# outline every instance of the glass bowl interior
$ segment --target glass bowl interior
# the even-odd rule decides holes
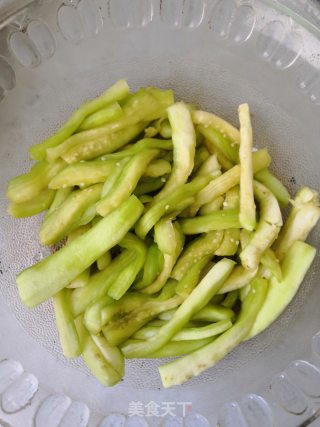
[[[40,218],[14,220],[6,214],[5,190],[8,179],[29,168],[28,147],[52,133],[78,104],[97,95],[115,80],[125,77],[133,89],[148,85],[174,89],[176,98],[195,103],[204,109],[215,112],[237,125],[237,105],[248,101],[252,112],[255,146],[269,148],[273,159],[272,169],[293,193],[303,184],[318,188],[320,183],[319,152],[320,120],[319,40],[316,35],[285,15],[257,1],[253,4],[229,1],[187,1],[183,2],[157,1],[105,1],[96,2],[83,0],[79,3],[43,2],[16,17],[14,21],[0,32],[0,117],[1,139],[0,150],[1,166],[0,243],[1,247],[0,272],[0,333],[1,339],[0,358],[13,359],[22,363],[25,370],[34,374],[41,385],[40,402],[44,395],[61,392],[75,401],[82,401],[91,409],[90,421],[94,426],[104,416],[112,412],[127,413],[131,402],[192,402],[194,411],[203,415],[213,427],[227,402],[240,401],[251,392],[264,398],[278,426],[298,425],[314,408],[314,402],[308,400],[307,408],[299,414],[285,408],[269,384],[293,361],[303,359],[319,365],[319,360],[312,350],[312,340],[319,329],[319,257],[314,263],[297,296],[282,316],[266,331],[254,339],[239,346],[215,367],[181,387],[167,390],[162,389],[157,367],[164,361],[137,360],[127,363],[125,381],[111,389],[102,388],[79,361],[67,361],[62,357],[50,302],[30,311],[19,302],[14,276],[22,269],[45,256],[47,252],[39,243],[37,232]],[[319,228],[308,239],[315,246],[319,240]],[[31,22],[41,22],[39,33],[33,29],[38,27]]]

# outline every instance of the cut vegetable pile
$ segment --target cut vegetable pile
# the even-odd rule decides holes
[[[269,326],[285,309],[296,293],[314,259],[316,250],[305,241],[320,217],[318,192],[303,186],[292,200],[284,185],[270,171],[271,158],[266,148],[255,150],[248,104],[239,106],[240,130],[216,115],[198,110],[194,106],[175,101],[172,91],[147,87],[131,93],[125,80],[120,80],[99,97],[84,104],[75,112],[57,133],[30,149],[31,158],[36,161],[30,172],[12,179],[8,184],[9,213],[18,219],[46,211],[39,233],[41,243],[47,245],[60,244],[61,248],[19,274],[17,280],[21,301],[31,308],[52,297],[62,349],[66,357],[81,357],[103,386],[113,386],[124,376],[124,358],[153,358],[182,356],[158,368],[164,387],[181,384],[214,365],[241,342],[255,336]],[[293,205],[284,225],[281,208]]]

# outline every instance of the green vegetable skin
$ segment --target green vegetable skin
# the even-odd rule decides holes
[[[124,373],[124,358],[186,356],[160,367],[160,374],[165,387],[180,384],[215,364],[241,342],[254,336],[270,325],[284,310],[296,293],[315,256],[315,249],[304,242],[320,217],[319,193],[303,186],[292,200],[284,185],[268,170],[272,159],[265,148],[252,154],[252,131],[248,104],[239,106],[240,131],[220,117],[180,102],[174,103],[173,92],[149,87],[130,94],[126,81],[119,81],[98,98],[81,106],[55,135],[31,148],[31,156],[39,162],[27,173],[10,180],[7,191],[10,202],[8,212],[17,217],[32,215],[48,209],[40,229],[40,241],[45,244],[57,243],[65,237],[67,243],[46,259],[20,273],[17,282],[21,299],[30,308],[52,297],[61,345],[66,357],[82,357],[91,371],[104,386],[112,386],[120,381]],[[289,201],[293,206],[283,229],[281,210]]]
[[[82,358],[90,370],[103,385],[109,387],[115,385],[121,380],[122,372],[117,371],[115,367],[120,365],[120,361],[122,357],[121,353],[119,351],[118,356],[119,361],[115,365],[114,361],[115,353],[110,354],[112,350],[110,348],[109,344],[105,341],[94,339],[87,331],[80,316],[77,320],[76,324],[82,347]],[[108,362],[112,358],[113,363]]]
[[[82,350],[76,327],[69,303],[69,292],[65,289],[63,289],[54,296],[53,301],[55,316],[56,323],[58,330],[61,344],[65,357],[72,358],[77,357],[81,354]]]
[[[197,127],[205,138],[206,138],[207,144],[212,144],[214,148],[222,152],[226,158],[234,164],[239,162],[239,147],[232,141],[222,135],[218,130],[211,126],[201,126],[201,125]]]
[[[185,328],[172,337],[172,341],[179,341],[203,339],[215,336],[220,334],[228,329],[232,326],[232,322],[229,320],[222,320],[222,321],[206,326],[195,328]],[[150,338],[156,335],[159,331],[161,327],[151,326],[146,327],[142,328],[134,334],[133,338],[145,340]]]
[[[35,265],[23,271],[17,278],[17,282],[21,299],[29,308],[37,305],[49,298],[57,292],[65,287],[72,280],[88,267],[100,256],[119,242],[133,225],[142,213],[143,206],[135,196],[132,196],[116,210],[99,222],[86,233],[66,246]]]
[[[231,272],[234,266],[234,262],[227,259],[223,259],[217,263],[201,281],[186,300],[182,304],[178,309],[172,319],[164,326],[160,330],[158,334],[153,337],[144,345],[130,345],[122,347],[122,351],[126,357],[130,358],[135,357],[142,357],[157,350],[167,343],[192,317],[195,313],[203,308],[218,291],[227,277]]]
[[[108,176],[110,176],[114,169],[115,165],[115,161],[110,160],[108,161],[97,160],[95,161],[85,162],[81,162],[73,164],[68,166],[55,176],[50,182],[48,186],[52,189],[57,189],[69,187],[78,186],[82,187],[98,183],[104,182]]]
[[[164,387],[169,387],[181,384],[193,377],[198,375],[205,370],[213,366],[242,341],[247,337],[264,302],[267,290],[267,282],[263,279],[254,279],[251,289],[243,303],[240,315],[235,325],[211,343],[182,358],[161,366],[159,370],[162,381]]]
[[[271,277],[269,287],[266,299],[257,317],[249,335],[248,338],[251,338],[264,330],[282,313],[293,298],[298,290],[314,259],[316,253],[316,249],[306,243],[297,240],[291,247],[287,253],[281,265],[283,275],[282,280],[278,281],[276,277]]]
[[[118,120],[101,127],[94,129],[77,133],[64,141],[61,145],[53,149],[47,150],[47,156],[50,160],[60,157],[65,158],[67,157],[70,163],[75,156],[79,156],[81,152],[83,157],[87,151],[93,157],[93,145],[97,146],[94,152],[95,157],[107,153],[114,151],[127,143],[130,139],[134,138],[135,134],[134,132],[127,141],[122,143],[118,142],[114,148],[110,149],[118,139],[117,135],[122,132],[127,133],[126,129],[136,129],[138,135],[146,126],[147,122],[164,115],[166,108],[173,103],[173,95],[171,91],[152,90],[152,88],[143,89],[142,87],[137,93],[130,97],[123,107],[123,114]],[[116,139],[112,138],[112,135],[116,135]]]
[[[195,340],[185,341],[179,341],[177,342],[173,341],[168,343],[156,351],[143,357],[148,358],[167,358],[181,356],[188,354],[202,347],[211,342],[213,339],[211,336],[211,338]],[[132,344],[138,344],[142,345],[146,342],[143,340],[131,339],[126,342],[127,345]]]
[[[155,227],[155,234],[154,239],[163,255],[163,267],[154,281],[148,286],[142,289],[142,293],[153,294],[161,290],[169,278],[175,263],[183,248],[184,242],[184,236],[178,223],[173,223],[167,219],[163,219],[158,222]]]
[[[153,159],[159,155],[159,151],[154,149],[155,150],[146,150],[139,153],[132,157],[132,158],[126,165],[112,189],[97,205],[97,212],[102,216],[106,215],[116,208],[132,194],[139,180],[144,173],[148,165]]]
[[[122,109],[119,103],[115,102],[115,103],[111,104],[105,108],[104,108],[89,116],[84,120],[78,130],[82,131],[98,127],[117,119],[122,115]]]
[[[215,230],[223,230],[235,228],[240,228],[239,215],[239,209],[229,209],[231,210],[213,212],[210,214],[199,217],[181,220],[181,226],[184,233],[188,235],[196,234],[201,233],[206,233]]]
[[[31,200],[24,202],[19,203],[15,203],[11,202],[8,208],[8,213],[12,216],[16,218],[21,218],[35,215],[49,208],[55,196],[55,191],[46,189],[48,190],[43,190],[35,197]]]
[[[187,246],[179,259],[176,264],[170,276],[178,280],[181,280],[187,271],[198,261],[208,256],[212,256],[219,247],[221,243],[224,234],[220,231],[213,231],[202,235],[198,238],[194,240]]]
[[[119,101],[127,97],[129,93],[129,88],[125,80],[120,80],[112,86],[104,93],[99,97],[82,105],[78,110],[77,109],[58,132],[44,141],[30,148],[30,155],[32,159],[39,160],[44,159],[48,148],[56,146],[62,142],[76,131],[85,118],[108,104],[115,101]]]
[[[118,244],[121,246],[129,250],[133,250],[135,254],[134,260],[120,272],[118,276],[112,284],[108,291],[108,295],[115,300],[119,300],[127,291],[133,283],[137,275],[142,268],[144,264],[146,256],[146,247],[144,243],[138,238],[134,235],[129,232],[125,238]]]
[[[197,312],[192,318],[193,321],[210,322],[217,322],[223,320],[229,320],[234,317],[234,313],[231,309],[215,304],[208,304],[207,306]],[[171,310],[161,313],[158,317],[162,320],[167,321],[171,320],[174,316],[177,310]]]
[[[51,179],[63,169],[66,165],[63,160],[59,160],[51,164],[50,164],[45,161],[40,162],[34,165],[28,173],[21,175],[10,180],[8,186],[6,194],[8,198],[11,202],[18,203],[28,202],[39,195],[47,186]]]
[[[40,228],[39,234],[41,243],[45,245],[48,245],[56,243],[68,234],[72,229],[73,224],[78,222],[86,208],[98,200],[100,196],[102,188],[102,184],[97,184],[86,189],[73,191],[63,203],[53,212],[46,217]]]

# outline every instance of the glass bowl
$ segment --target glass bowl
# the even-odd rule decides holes
[[[18,272],[48,254],[38,241],[37,230],[39,218],[12,220],[6,213],[5,187],[8,179],[29,168],[28,147],[49,135],[84,100],[95,96],[117,79],[126,77],[133,88],[150,85],[174,89],[177,98],[196,103],[205,109],[214,111],[237,125],[237,106],[243,102],[249,102],[253,117],[255,145],[269,147],[274,161],[272,168],[293,193],[304,183],[319,189],[320,177],[320,115],[320,10],[316,2],[296,1],[176,0],[72,0],[13,1],[3,0],[0,4],[0,157],[1,161],[0,264],[0,425],[16,427],[154,426],[223,427],[295,427],[309,424],[318,417],[320,402],[320,315],[319,257],[314,263],[297,296],[282,316],[266,331],[254,339],[239,346],[215,367],[183,386],[166,390],[162,388],[157,368],[161,361],[138,360],[127,363],[125,380],[112,389],[102,387],[90,374],[80,361],[68,361],[62,357],[50,302],[30,311],[21,305],[14,279]],[[319,239],[319,228],[312,233],[309,241],[316,246]]]

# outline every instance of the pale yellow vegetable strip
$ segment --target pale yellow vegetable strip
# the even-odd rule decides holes
[[[174,159],[171,173],[169,178],[162,190],[155,196],[153,204],[161,200],[168,195],[179,186],[186,183],[193,169],[196,143],[196,136],[189,109],[184,103],[180,102],[181,103],[176,103],[167,109],[169,121],[172,128],[172,135]]]
[[[226,193],[230,189],[239,184],[240,180],[240,165],[235,165],[234,167],[224,173],[219,177],[210,182],[208,185],[199,192],[196,199],[196,203],[201,206]],[[266,149],[262,149],[253,154],[253,169],[254,173],[270,165],[271,161],[271,157]]]
[[[239,152],[240,166],[240,209],[239,220],[242,227],[250,231],[254,229],[256,222],[256,208],[254,200],[253,185],[252,151],[253,143],[253,139],[252,130],[249,107],[248,104],[241,104],[238,108],[240,124],[240,148]]]
[[[199,125],[210,125],[214,127],[219,130],[222,134],[226,134],[229,137],[234,141],[238,143],[240,142],[240,131],[228,122],[212,113],[207,112],[198,110],[192,112],[192,117],[194,124]]]
[[[218,294],[224,294],[241,288],[245,286],[257,275],[258,269],[252,270],[247,270],[245,269],[241,266],[237,265],[232,272],[228,278],[225,282],[223,286],[219,291]]]
[[[283,224],[281,211],[277,200],[271,191],[262,184],[254,180],[254,187],[255,195],[259,203],[260,211],[260,219],[255,231],[253,232],[248,245],[244,248],[240,254],[241,262],[244,268],[251,270],[257,269],[263,254],[273,243],[279,234],[280,228]]]

